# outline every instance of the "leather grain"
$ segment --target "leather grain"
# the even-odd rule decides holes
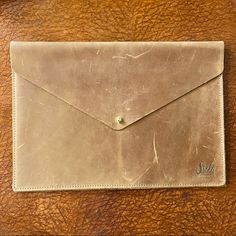
[[[13,72],[69,104],[79,110],[100,121],[115,130],[120,130],[125,128],[147,115],[172,102],[182,96],[212,79],[223,73],[224,61],[224,46],[223,42],[130,42],[77,42],[71,43],[49,42],[12,42],[11,53],[12,68]],[[122,116],[124,120],[123,125],[115,121],[117,116]]]
[[[154,1],[150,0],[140,1],[42,1],[0,1],[0,8],[0,95],[0,191],[0,234],[5,235],[56,235],[60,234],[87,235],[132,235],[137,234],[148,235],[235,235],[236,229],[236,140],[236,42],[235,38],[236,30],[235,22],[236,18],[235,1],[228,0],[198,1]],[[147,40],[173,41],[178,40],[224,40],[226,49],[224,79],[227,170],[227,187],[215,189],[188,189],[104,191],[63,192],[51,193],[13,193],[11,188],[12,180],[12,168],[11,101],[11,76],[9,58],[9,43],[12,40],[78,41]]]
[[[14,85],[13,100],[13,131],[14,135],[13,144],[13,190],[18,191],[118,188],[148,188],[202,186],[225,186],[225,165],[222,80],[224,47],[223,42],[120,42],[70,43],[12,42],[10,51]],[[116,121],[118,114],[125,120],[121,124]]]

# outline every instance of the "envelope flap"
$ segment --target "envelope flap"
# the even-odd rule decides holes
[[[221,74],[223,70],[223,54],[224,46],[223,42],[109,42],[77,42],[63,43],[35,42],[11,42],[11,54],[12,68],[15,73],[62,100],[75,107],[79,110],[100,121],[114,129],[119,130],[124,128],[165,105]]]

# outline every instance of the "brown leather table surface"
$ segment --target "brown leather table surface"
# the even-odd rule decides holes
[[[63,0],[28,0],[24,1],[0,0],[0,7],[0,235],[148,235],[236,235],[236,1],[232,0],[195,0],[189,1],[179,0],[142,0],[119,1],[113,0],[85,0],[81,1]],[[12,121],[11,74],[9,60],[9,44],[10,40],[42,41],[152,41],[221,40],[225,41],[225,59],[224,82],[226,150],[227,166],[227,186],[220,188],[198,188],[143,190],[119,190],[70,191],[27,193],[14,193],[11,186],[12,182]]]

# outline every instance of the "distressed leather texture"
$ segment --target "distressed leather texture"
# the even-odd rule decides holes
[[[13,80],[13,133],[14,137],[13,148],[13,190],[18,191],[80,189],[109,188],[145,188],[201,186],[221,186],[225,184],[225,166],[222,77],[223,69],[224,47],[223,42],[77,42],[72,43],[22,42],[11,42],[11,56]],[[117,121],[117,117],[122,117],[121,123]]]
[[[236,130],[235,122],[236,118],[236,60],[235,56],[236,50],[235,39],[236,25],[235,1],[228,0],[198,1],[154,1],[150,0],[138,1],[49,1],[12,1],[2,0],[0,5],[0,126],[0,235],[169,235],[234,235],[236,231]],[[12,84],[9,49],[11,40],[20,41],[147,41],[186,41],[191,40],[198,41],[221,40],[225,42],[224,89],[225,130],[227,182],[225,188],[201,188],[130,190],[105,190],[16,193],[12,192],[12,88]]]

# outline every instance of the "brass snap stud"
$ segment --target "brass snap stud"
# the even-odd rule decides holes
[[[119,115],[116,119],[117,123],[121,124],[124,123],[124,118],[120,116]]]

